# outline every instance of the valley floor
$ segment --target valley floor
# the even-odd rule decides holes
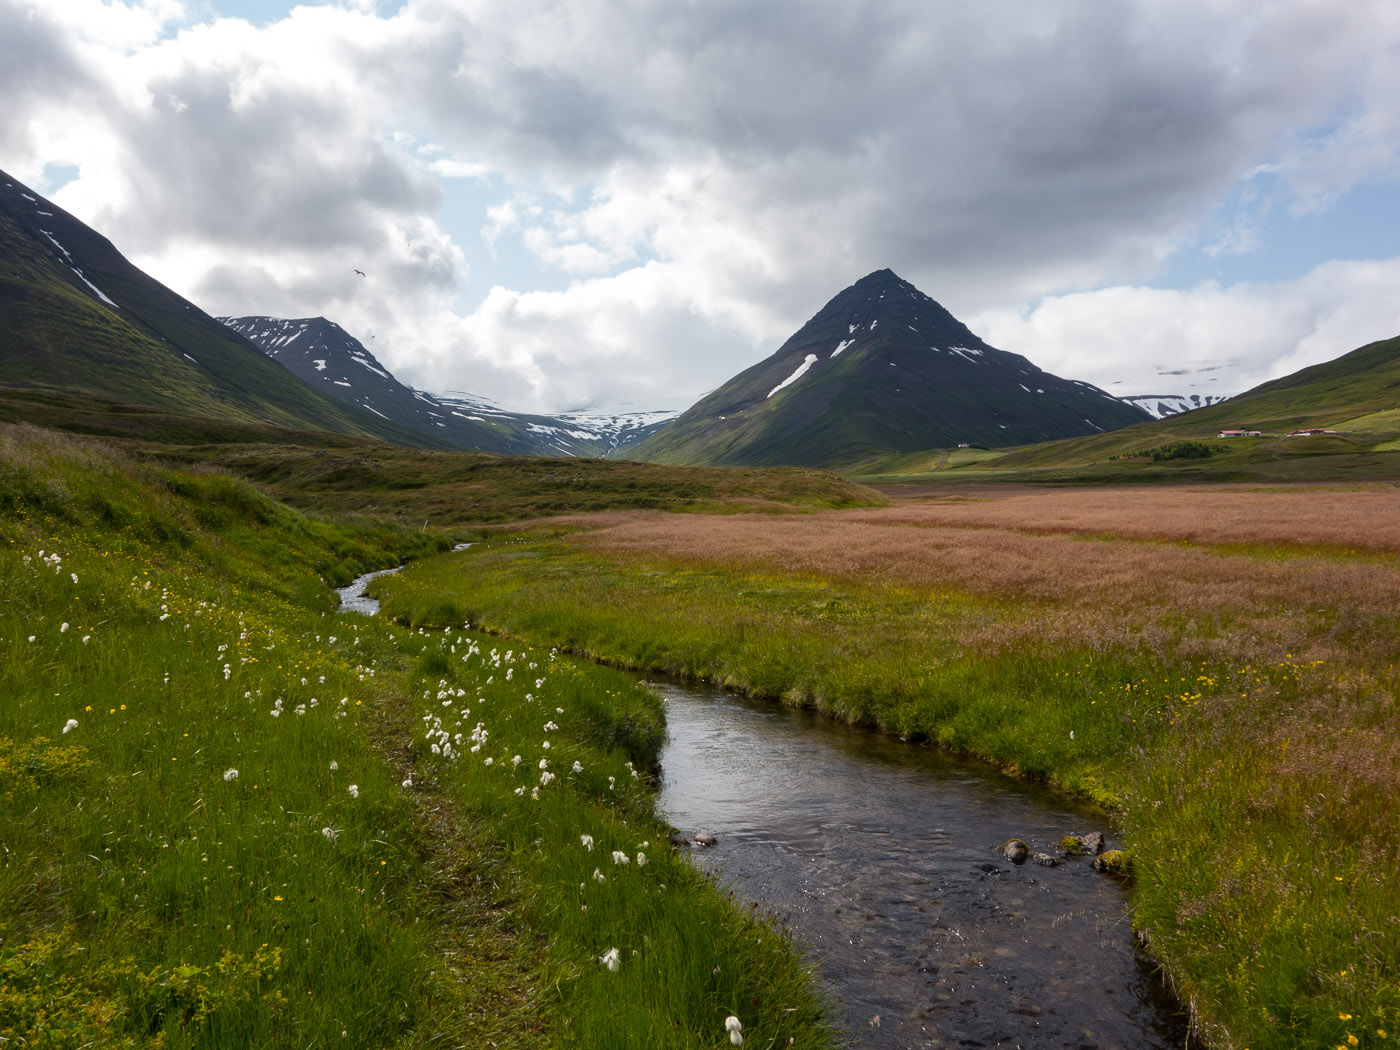
[[[1399,595],[1400,493],[1393,484],[939,491],[939,498],[902,500],[889,507],[782,516],[699,516],[617,511],[499,533],[460,557],[423,564],[384,585],[387,612],[416,623],[463,617],[489,629],[632,667],[695,676],[983,758],[1111,806],[1131,849],[1137,927],[1171,975],[1204,1040],[1221,1047],[1383,1045],[1400,1029],[1400,847],[1392,830],[1400,821]]]

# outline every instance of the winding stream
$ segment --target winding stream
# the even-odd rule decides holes
[[[995,848],[1011,836],[1049,853],[1065,834],[1108,830],[1103,814],[992,770],[813,715],[699,686],[661,684],[668,724],[660,805],[667,819],[689,835],[708,831],[719,844],[693,852],[694,860],[742,898],[781,918],[816,964],[853,1046],[884,1050],[959,1047],[1073,1048],[1077,1050],[1168,1050],[1185,1046],[1185,1023],[1133,940],[1127,896],[1115,882],[1092,871],[1086,857],[1051,868],[1006,862]],[[342,610],[374,615],[380,604],[362,594],[369,581],[398,569],[367,573],[339,591]]]
[[[354,612],[366,615],[376,615],[380,608],[380,602],[365,595],[366,586],[374,579],[399,572],[403,566],[366,573],[358,577],[345,587],[337,588],[336,592],[340,597],[340,612]]]
[[[995,849],[1011,836],[1047,853],[1067,834],[1108,829],[1101,813],[984,767],[811,715],[699,687],[664,684],[669,740],[662,757],[664,814],[684,833],[712,832],[719,845],[693,851],[694,859],[737,894],[784,919],[823,975],[854,1045],[873,1048],[1004,1047],[1142,1050],[1185,1046],[1185,1024],[1135,945],[1125,891],[1082,858],[1051,868],[1010,864]]]

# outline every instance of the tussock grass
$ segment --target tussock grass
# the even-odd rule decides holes
[[[597,516],[593,532],[503,536],[385,582],[386,608],[409,618],[442,592],[480,625],[628,665],[694,675],[977,755],[1116,807],[1132,857],[1136,921],[1193,1012],[1198,1032],[1218,1046],[1379,1045],[1400,1029],[1400,939],[1397,935],[1400,714],[1396,704],[1400,634],[1390,492],[1363,488],[1196,492],[1151,514],[1145,496],[1116,502],[1117,492],[1008,496],[1005,502],[933,505],[763,520],[620,514]]]
[[[451,630],[412,630],[380,620],[333,614],[325,581],[446,548],[445,538],[392,526],[314,522],[223,474],[159,470],[94,446],[24,427],[0,429],[0,885],[0,1039],[40,1046],[689,1046],[721,1042],[728,1013],[764,1041],[819,1048],[830,1042],[806,972],[782,936],[735,908],[666,846],[647,776],[661,740],[660,701],[621,674]],[[617,973],[599,962],[617,947]]]
[[[206,463],[251,481],[273,496],[299,508],[325,514],[356,514],[418,526],[460,527],[515,522],[548,516],[622,508],[719,513],[752,511],[784,514],[839,507],[877,506],[885,501],[878,493],[824,470],[805,468],[729,468],[677,467],[617,460],[552,459],[459,452],[425,452],[386,444],[338,450],[279,443],[153,448],[147,453],[167,462]]]

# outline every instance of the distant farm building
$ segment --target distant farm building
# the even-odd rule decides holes
[[[1330,429],[1313,428],[1294,431],[1289,433],[1288,437],[1294,437],[1311,436],[1329,434],[1336,434],[1337,432]]]
[[[1223,438],[1246,437],[1261,437],[1262,433],[1257,430],[1230,429],[1220,431],[1218,437]]]

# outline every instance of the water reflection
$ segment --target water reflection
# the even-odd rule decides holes
[[[794,934],[820,967],[856,1046],[887,1048],[966,1046],[1164,1048],[1184,1046],[1185,1028],[1134,945],[1124,891],[1080,859],[1055,868],[1011,865],[995,852],[998,844],[1014,835],[1049,853],[1065,834],[1107,829],[1103,814],[978,766],[769,704],[757,704],[715,691],[666,685],[669,743],[663,755],[662,810],[685,833],[713,832],[720,845],[693,855],[740,896],[788,918]]]

